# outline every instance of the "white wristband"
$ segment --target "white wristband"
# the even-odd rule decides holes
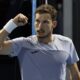
[[[10,19],[8,22],[3,28],[4,29],[9,33],[11,33],[17,26],[13,21],[13,19]]]

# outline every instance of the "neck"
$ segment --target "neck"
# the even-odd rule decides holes
[[[39,42],[47,44],[53,40],[52,34],[50,35],[49,35],[43,38],[39,37],[38,36],[38,40]]]

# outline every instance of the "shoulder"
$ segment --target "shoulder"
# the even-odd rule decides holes
[[[36,35],[31,35],[33,36],[24,37],[20,37],[12,39],[12,41],[30,41],[34,39],[35,41]]]
[[[18,46],[25,47],[33,46],[34,45],[35,37],[37,36],[35,36],[31,35],[33,36],[23,37],[19,37],[11,40],[13,46]],[[28,45],[29,46],[27,46],[27,45]]]
[[[56,34],[54,34],[55,38],[57,38],[60,42],[67,43],[72,43],[72,39],[68,37],[62,35]]]
[[[36,35],[32,35],[30,36],[29,36],[25,39],[34,40],[37,38]]]

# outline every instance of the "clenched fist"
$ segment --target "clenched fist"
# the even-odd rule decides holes
[[[24,26],[27,22],[28,24],[28,18],[24,15],[21,13],[18,14],[18,15],[13,18],[13,22],[18,26]]]

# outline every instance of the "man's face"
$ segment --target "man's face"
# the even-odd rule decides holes
[[[45,13],[41,14],[37,13],[35,16],[35,27],[37,34],[37,36],[43,38],[48,36],[52,33],[53,29],[56,25],[54,25],[55,23],[55,21],[52,21],[52,19],[50,15],[51,14]]]

